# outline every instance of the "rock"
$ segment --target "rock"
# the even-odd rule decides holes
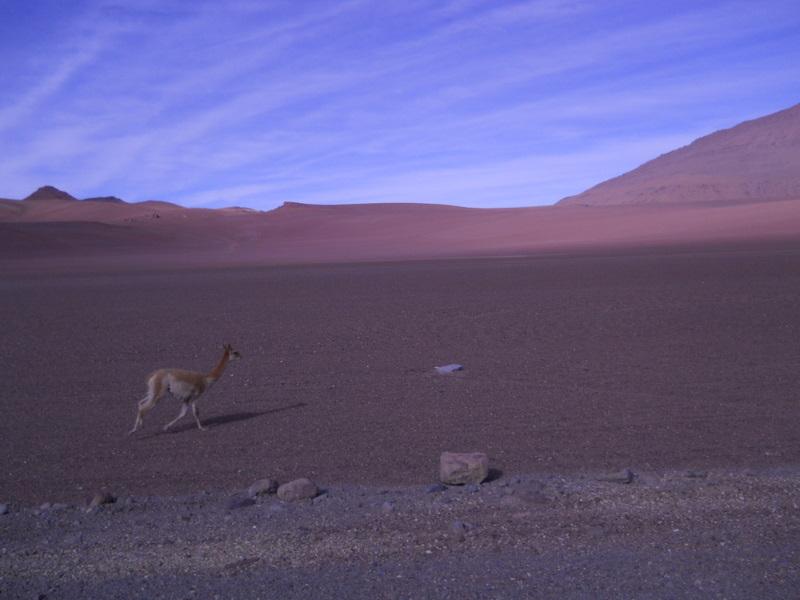
[[[446,491],[447,487],[440,483],[436,483],[430,485],[425,488],[425,492],[429,494],[438,493]]]
[[[446,374],[450,374],[459,371],[461,371],[465,368],[459,364],[449,364],[447,365],[434,367],[435,371],[439,374],[445,375]]]
[[[508,508],[516,508],[526,506],[527,502],[522,498],[518,496],[514,495],[506,495],[501,498],[498,503],[501,507]]]
[[[612,483],[629,484],[633,482],[636,476],[632,470],[628,469],[623,469],[622,471],[605,475],[597,478],[598,481],[608,482]]]
[[[306,478],[301,478],[282,485],[277,489],[277,494],[280,499],[286,502],[290,502],[313,498],[319,493],[318,489],[315,483]]]
[[[276,493],[279,486],[277,481],[268,478],[266,479],[262,479],[255,482],[249,487],[247,492],[248,496],[252,498],[263,495]]]
[[[116,502],[116,498],[111,494],[107,492],[102,492],[94,495],[94,496],[88,504],[87,508],[87,512],[91,511],[103,505],[112,504]]]
[[[706,478],[708,474],[707,473],[706,471],[699,471],[691,470],[686,473],[686,477],[691,478]]]
[[[225,507],[229,510],[234,510],[251,506],[255,504],[255,500],[250,497],[241,495],[237,495],[230,498]]]
[[[238,574],[245,570],[250,568],[257,564],[261,559],[258,557],[249,557],[224,565],[223,568],[225,571],[231,574]]]
[[[389,501],[385,501],[381,506],[381,510],[384,514],[388,514],[394,512],[395,508],[394,504],[393,503]]]
[[[8,505],[4,503],[0,503],[0,515],[4,515],[9,514],[10,510]]]
[[[463,453],[443,452],[440,457],[440,480],[444,483],[450,485],[479,484],[485,480],[488,476],[488,456],[484,453],[477,452],[473,453]]]
[[[480,491],[480,485],[476,484],[473,483],[468,485],[464,488],[466,492],[472,493],[476,493]]]
[[[449,530],[451,536],[458,541],[464,541],[468,530],[468,525],[460,520],[456,520],[451,523]]]

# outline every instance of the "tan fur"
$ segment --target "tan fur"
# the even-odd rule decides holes
[[[190,406],[197,425],[200,430],[205,430],[199,419],[199,411],[196,404],[197,399],[217,381],[222,374],[229,361],[240,358],[240,354],[229,345],[225,343],[223,355],[215,367],[207,374],[179,369],[160,369],[150,374],[147,380],[147,394],[139,401],[137,416],[134,426],[129,435],[138,430],[143,424],[143,416],[151,410],[164,395],[168,392],[182,403],[180,411],[177,417],[162,428],[166,431],[179,420],[184,417]]]

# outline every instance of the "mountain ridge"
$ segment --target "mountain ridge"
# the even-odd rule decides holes
[[[602,206],[621,204],[648,204],[775,200],[800,197],[800,103],[788,108],[705,135],[684,146],[646,162],[632,170],[598,184],[579,194],[563,198],[556,204],[560,206],[571,205]]]

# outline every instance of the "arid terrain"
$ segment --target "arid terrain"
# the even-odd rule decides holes
[[[749,156],[747,140],[790,149],[796,108],[773,115],[720,133],[647,164],[645,184],[634,171],[615,180],[613,192],[540,208],[480,209],[411,204],[314,206],[290,203],[272,211],[188,209],[164,202],[127,203],[112,197],[80,200],[49,186],[22,200],[0,200],[0,411],[0,597],[67,598],[97,597],[452,598],[521,597],[796,597],[800,584],[800,360],[800,202],[790,176],[767,170],[775,186],[716,188],[700,201],[663,202],[649,182],[662,176],[689,193],[671,170],[707,155],[705,174],[724,173]],[[189,415],[168,434],[160,428],[178,414],[177,402],[167,397],[145,418],[144,429],[128,437],[148,373],[163,366],[210,371],[228,342],[243,354],[198,402],[208,431],[198,431]],[[448,451],[486,451],[493,471],[481,486],[435,487],[439,454]],[[282,481],[311,477],[322,491],[315,499],[291,504],[267,495],[242,503],[241,490],[263,477]],[[86,511],[86,500],[103,490],[117,501]],[[463,371],[439,376],[434,366],[462,363]]]
[[[471,590],[466,597],[619,594],[660,597],[706,593],[745,598],[767,590],[771,597],[791,597],[800,581],[796,466],[800,461],[797,352],[800,246],[788,244],[529,258],[68,274],[7,274],[2,281],[2,312],[15,315],[2,329],[4,461],[0,488],[12,511],[2,519],[1,586],[14,597],[47,593],[53,597],[200,596],[329,597],[445,597]],[[189,417],[170,434],[159,431],[179,408],[168,398],[147,417],[144,430],[127,438],[148,371],[165,365],[208,370],[228,341],[244,354],[200,403],[209,431],[199,432]],[[482,450],[488,452],[495,475],[480,491],[427,494],[442,450]],[[328,491],[319,502],[294,506],[273,499],[230,512],[225,499],[262,476],[285,480],[308,476]],[[98,489],[117,494],[119,503],[87,516],[80,507]],[[593,483],[596,478],[627,467],[639,475],[633,484]],[[434,365],[461,362],[466,370],[451,376],[435,375]],[[36,508],[45,502],[80,508]]]
[[[3,395],[5,462],[1,487],[10,498],[30,503],[80,500],[88,491],[107,487],[118,493],[178,494],[237,486],[261,475],[283,479],[306,475],[326,482],[423,483],[433,479],[441,450],[477,448],[489,452],[494,467],[508,473],[562,472],[629,467],[642,469],[776,466],[800,461],[797,347],[800,331],[795,299],[800,295],[800,247],[787,246],[591,256],[85,274],[5,276],[2,283],[2,313],[15,316],[2,328]],[[211,430],[196,432],[190,417],[174,433],[160,434],[160,427],[177,414],[178,406],[167,399],[147,416],[144,430],[127,439],[147,373],[161,366],[211,370],[226,341],[244,354],[200,403]],[[434,365],[461,362],[466,370],[447,378],[433,374]]]

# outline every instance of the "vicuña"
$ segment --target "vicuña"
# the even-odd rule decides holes
[[[150,374],[147,380],[147,394],[138,402],[138,412],[134,426],[129,435],[134,433],[142,426],[144,415],[151,410],[167,391],[182,403],[179,414],[175,419],[164,426],[164,432],[186,415],[190,406],[199,430],[205,430],[201,423],[197,406],[197,399],[221,377],[229,361],[241,358],[240,352],[234,350],[230,344],[225,344],[223,354],[217,365],[208,374],[178,369],[160,369]]]

